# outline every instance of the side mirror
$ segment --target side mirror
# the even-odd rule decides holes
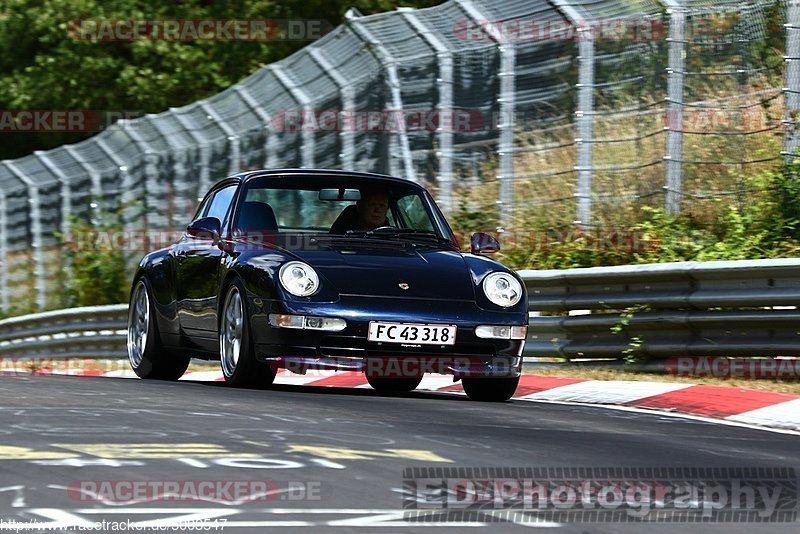
[[[474,254],[490,254],[498,252],[500,249],[500,245],[497,239],[490,235],[482,232],[477,232],[472,234],[470,242],[471,248],[471,252]]]
[[[219,219],[215,217],[207,217],[193,221],[187,228],[187,234],[192,237],[200,239],[211,239],[214,245],[218,245],[221,240],[221,223]]]

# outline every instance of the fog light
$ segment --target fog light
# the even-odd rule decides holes
[[[486,325],[476,326],[475,333],[478,338],[491,339],[525,339],[527,332],[527,326],[510,326],[506,325],[500,326]]]
[[[340,331],[346,329],[346,324],[345,320],[338,318],[316,317],[306,317],[304,328],[309,329],[331,331]]]

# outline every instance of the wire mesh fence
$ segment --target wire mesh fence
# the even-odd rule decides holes
[[[188,223],[200,195],[215,181],[233,172],[266,167],[340,168],[386,172],[426,183],[446,211],[479,213],[476,221],[505,228],[625,227],[637,221],[644,206],[663,206],[670,212],[691,211],[713,219],[725,203],[753,203],[759,197],[741,177],[776,168],[800,146],[793,113],[800,107],[800,6],[782,1],[630,0],[452,0],[437,7],[363,17],[352,10],[346,23],[288,58],[265,67],[220,94],[187,106],[116,123],[84,142],[0,163],[0,310],[61,307],[64,255],[60,241],[74,218],[99,222],[104,213],[121,211],[125,230],[180,229]]]

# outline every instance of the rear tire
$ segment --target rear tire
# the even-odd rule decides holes
[[[388,393],[404,393],[412,391],[418,387],[422,380],[422,376],[416,377],[379,377],[366,375],[366,378],[371,387],[377,391]]]
[[[519,376],[515,377],[488,377],[484,378],[480,377],[462,379],[463,388],[470,400],[476,401],[493,402],[502,402],[510,399],[516,390],[520,380]]]
[[[276,373],[272,366],[256,360],[250,325],[250,316],[247,306],[247,293],[240,279],[236,279],[226,288],[224,304],[221,310],[219,333],[221,368],[226,384],[233,387],[263,389],[269,387],[274,381]]]
[[[129,360],[132,368],[136,375],[143,379],[153,379],[174,381],[180,378],[185,372],[191,360],[188,356],[182,356],[166,351],[162,345],[158,328],[157,316],[150,286],[146,278],[140,278],[134,285],[129,306],[127,347]]]

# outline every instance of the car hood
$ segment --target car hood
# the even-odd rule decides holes
[[[472,275],[462,255],[458,251],[393,244],[385,247],[322,245],[319,250],[291,251],[294,256],[310,265],[342,295],[357,295],[383,297],[456,300],[474,301],[475,293]]]

